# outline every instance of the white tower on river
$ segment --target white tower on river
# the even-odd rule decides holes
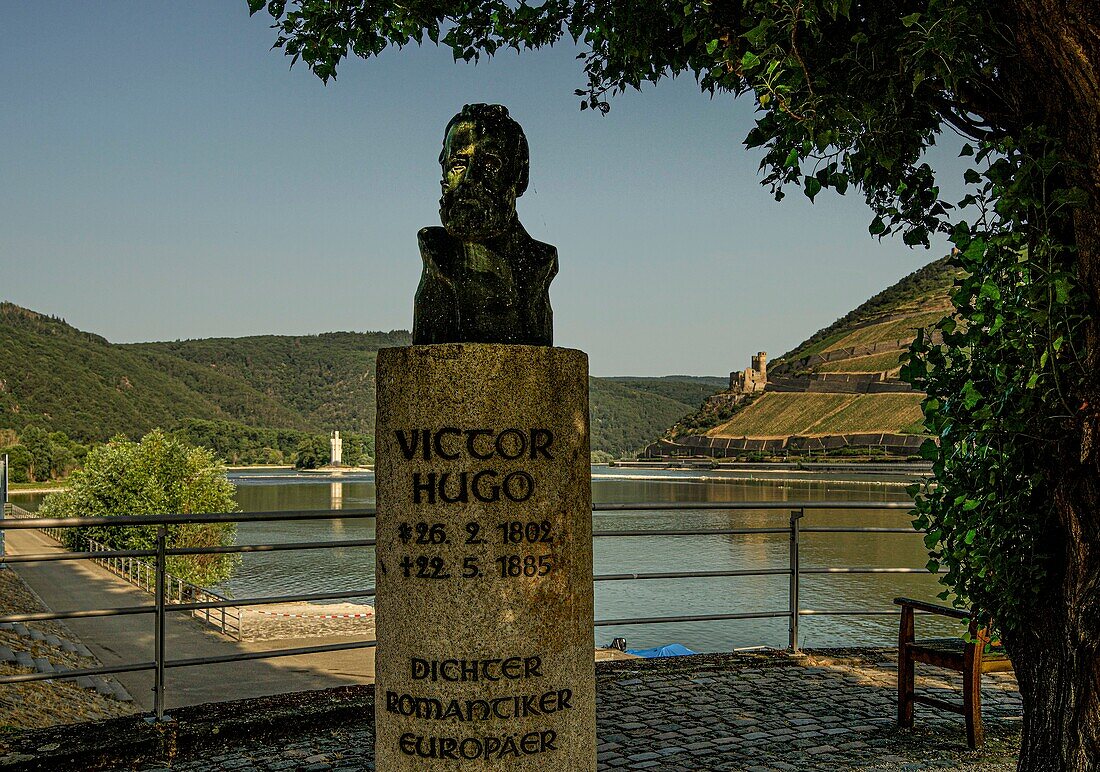
[[[339,431],[333,431],[330,440],[331,455],[330,466],[342,466],[342,442]]]

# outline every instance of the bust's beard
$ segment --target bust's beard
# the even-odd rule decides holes
[[[440,215],[443,226],[452,237],[468,242],[483,242],[500,236],[506,232],[515,216],[515,198],[508,194],[503,197],[491,193],[483,188],[467,189],[444,191],[440,201]]]

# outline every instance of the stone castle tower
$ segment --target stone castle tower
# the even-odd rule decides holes
[[[730,391],[735,393],[748,394],[764,391],[767,381],[767,353],[762,351],[751,357],[751,366],[741,371],[730,372]]]

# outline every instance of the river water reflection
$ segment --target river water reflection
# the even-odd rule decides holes
[[[904,476],[832,475],[828,478],[806,473],[745,475],[725,472],[629,469],[593,467],[592,489],[595,502],[907,501]],[[789,577],[775,576],[599,582],[595,590],[596,620],[787,610]],[[787,534],[750,535],[635,538],[596,538],[594,549],[595,574],[787,568],[789,547]],[[354,549],[244,554],[238,572],[222,589],[236,597],[351,590],[374,587],[373,549]],[[351,473],[339,476],[253,470],[231,473],[243,511],[361,508],[374,505],[375,490],[373,474]],[[631,648],[648,648],[675,642],[697,651],[721,651],[760,645],[787,646],[787,618],[690,623],[667,623],[596,628],[598,645],[623,636]],[[802,577],[801,602],[802,609],[893,609],[892,599],[900,594],[933,601],[940,588],[933,575],[921,574],[808,575]],[[801,568],[848,567],[922,567],[928,559],[919,534],[802,533]],[[644,530],[686,528],[786,527],[789,512],[782,510],[619,512],[594,514],[596,530]],[[801,618],[800,637],[803,647],[894,645],[898,617],[819,616]],[[252,543],[374,538],[374,520],[336,519],[310,522],[243,523],[238,528],[238,543]],[[803,526],[909,526],[906,510],[833,510],[807,512]],[[953,622],[920,619],[921,633],[958,634]],[[35,509],[42,496],[13,495],[16,504]]]
[[[823,479],[806,473],[737,475],[721,472],[593,468],[593,497],[596,502],[847,501],[907,501],[904,477],[847,476],[852,479]],[[788,577],[766,576],[596,583],[596,619],[612,619],[786,610],[788,602]],[[787,568],[789,544],[786,534],[595,539],[595,574],[619,573]],[[373,549],[245,554],[238,572],[225,588],[236,596],[352,590],[374,586]],[[374,504],[375,486],[371,474],[320,475],[247,471],[232,474],[241,508],[251,511],[366,507]],[[691,623],[669,623],[597,628],[596,641],[601,644],[621,635],[631,648],[647,648],[675,641],[697,651],[722,651],[758,645],[786,646],[787,618]],[[934,601],[939,588],[933,576],[923,573],[906,575],[809,575],[802,578],[803,609],[892,609],[892,599],[900,594]],[[928,558],[918,534],[802,534],[801,567],[922,567]],[[788,511],[672,511],[595,513],[595,530],[701,528],[786,527]],[[891,645],[897,638],[897,617],[817,616],[800,620],[802,646]],[[241,524],[237,535],[241,543],[374,538],[374,520],[337,519],[332,521]],[[808,512],[803,525],[909,526],[907,511],[830,510]],[[955,628],[922,620],[922,629],[949,635]]]

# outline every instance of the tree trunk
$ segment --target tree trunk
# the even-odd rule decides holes
[[[1056,522],[1052,536],[1055,557],[1038,605],[1047,612],[1036,616],[1030,625],[1005,637],[1024,699],[1023,737],[1018,770],[1025,772],[1100,770],[1100,4],[1095,0],[1009,0],[1014,18],[1016,44],[1021,56],[1023,106],[1029,100],[1044,124],[1062,141],[1068,156],[1080,163],[1066,172],[1070,182],[1084,190],[1089,200],[1075,211],[1069,240],[1076,244],[1079,276],[1089,296],[1091,321],[1086,337],[1086,377],[1082,393],[1075,396],[1080,407],[1058,454],[1052,455],[1048,471],[1055,483]]]

